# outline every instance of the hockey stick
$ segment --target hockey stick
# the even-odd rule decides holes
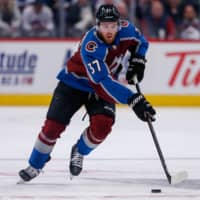
[[[172,176],[170,174],[167,167],[164,157],[159,144],[154,128],[152,123],[150,115],[149,117],[147,112],[147,120],[148,126],[150,130],[155,145],[163,168],[169,184],[176,184],[180,183],[186,179],[187,179],[188,175],[189,174],[185,171],[178,172],[178,173]],[[141,93],[141,90],[139,85],[137,81],[138,80],[134,80],[136,84],[136,88],[138,93]]]

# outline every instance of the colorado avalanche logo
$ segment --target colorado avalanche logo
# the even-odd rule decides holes
[[[96,50],[97,46],[96,42],[92,41],[89,41],[86,45],[86,51],[90,52],[94,52]]]
[[[120,23],[121,27],[128,27],[129,23],[127,20],[121,20]]]

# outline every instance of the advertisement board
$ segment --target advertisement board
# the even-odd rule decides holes
[[[146,73],[147,75],[144,81],[145,87],[145,91],[150,94],[168,94],[179,95],[177,94],[186,95],[200,95],[200,42],[193,43],[195,42],[156,42],[150,44],[150,50],[148,54],[148,61]]]
[[[75,49],[77,45],[77,42],[66,42],[38,41],[10,41],[12,42],[6,41],[8,42],[0,42],[0,93],[3,94],[50,94],[55,86],[56,84],[56,76],[59,71],[64,65],[67,58]]]
[[[66,65],[66,62],[76,49],[78,45],[78,40],[0,40],[0,105],[45,105],[49,103],[53,91],[57,83],[56,76],[60,69]],[[155,105],[186,105],[193,106],[200,105],[200,42],[189,42],[173,41],[169,42],[165,41],[151,41],[147,56],[147,62],[144,81],[140,84],[144,93]],[[124,78],[125,70],[123,70],[119,80],[125,83]],[[125,66],[127,62],[127,56],[124,60]]]

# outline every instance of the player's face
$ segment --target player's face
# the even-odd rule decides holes
[[[99,32],[104,41],[108,44],[111,44],[113,42],[118,31],[118,23],[116,22],[101,22],[99,26]]]

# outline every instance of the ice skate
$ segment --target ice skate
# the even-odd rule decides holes
[[[82,170],[83,158],[84,158],[83,155],[81,155],[78,151],[78,147],[77,149],[76,143],[72,148],[71,152],[70,165],[70,178],[71,180],[74,176],[78,176],[81,172]]]
[[[31,166],[28,166],[28,167],[19,171],[19,175],[21,179],[21,180],[18,181],[18,185],[19,184],[30,181],[31,180],[40,174],[41,170],[40,169],[36,169]]]

